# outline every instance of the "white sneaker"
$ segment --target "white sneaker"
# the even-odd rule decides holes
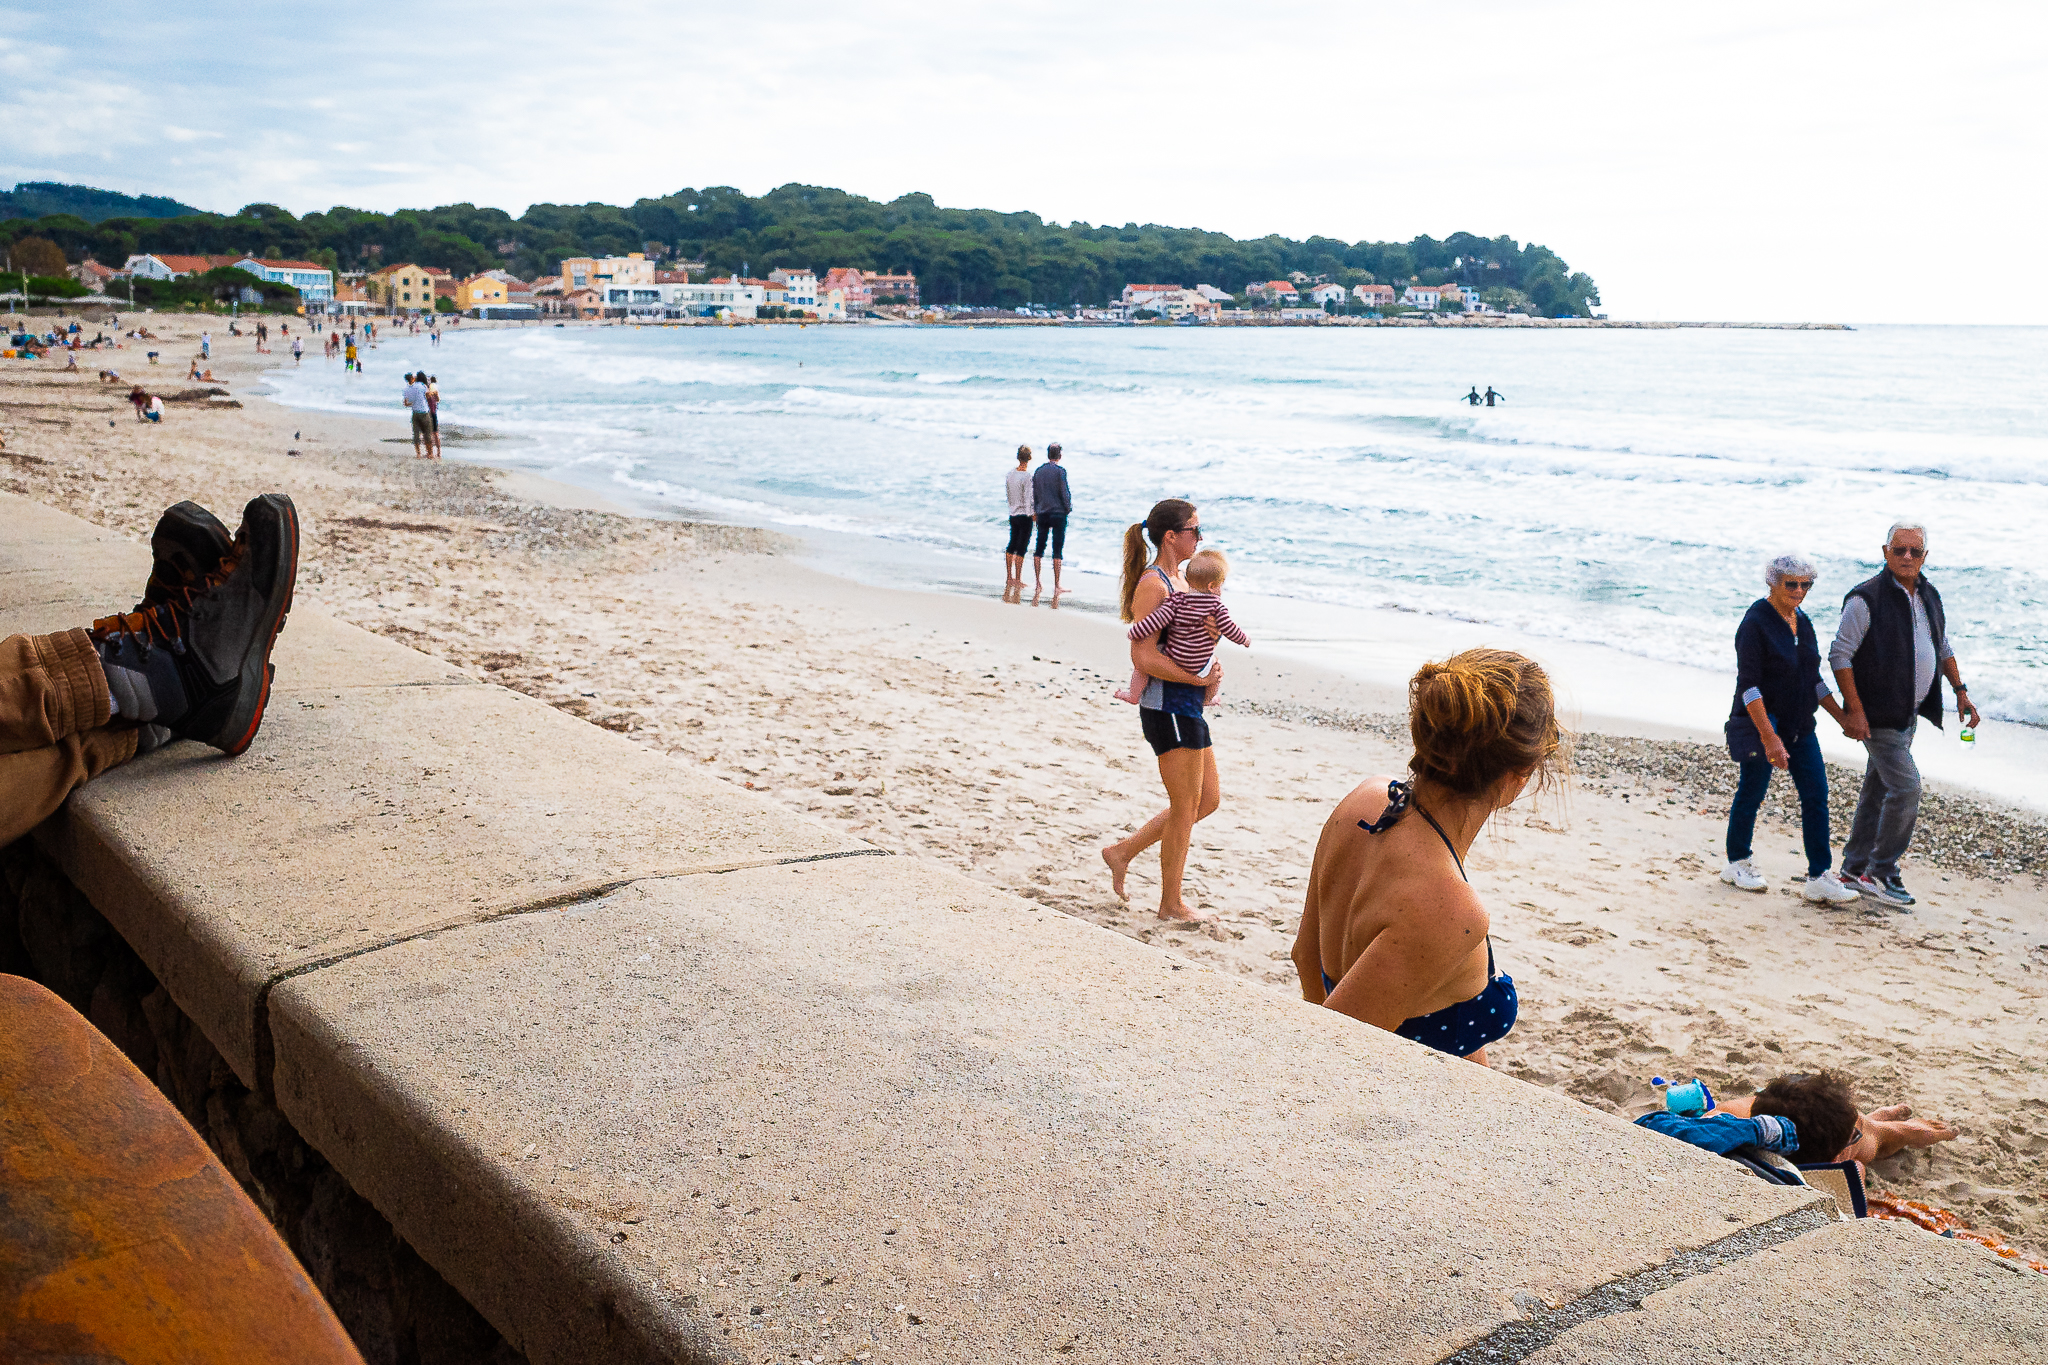
[[[1748,858],[1740,861],[1729,863],[1720,875],[1720,880],[1740,890],[1759,893],[1767,890],[1767,881]]]
[[[1841,905],[1859,901],[1862,897],[1859,891],[1844,885],[1831,870],[1807,881],[1801,893],[1804,899],[1814,903]]]

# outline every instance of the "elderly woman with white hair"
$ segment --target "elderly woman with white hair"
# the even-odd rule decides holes
[[[1743,891],[1764,892],[1768,882],[1752,861],[1753,828],[1775,768],[1788,770],[1799,795],[1807,870],[1802,896],[1812,902],[1843,905],[1861,899],[1833,874],[1826,772],[1816,733],[1816,711],[1824,707],[1840,724],[1845,713],[1821,675],[1821,655],[1814,627],[1801,606],[1817,577],[1814,563],[1802,554],[1788,553],[1774,558],[1763,568],[1768,594],[1751,605],[1736,633],[1737,676],[1734,702],[1726,728],[1729,750],[1740,766],[1740,780],[1730,811],[1726,839],[1727,864],[1720,879]]]

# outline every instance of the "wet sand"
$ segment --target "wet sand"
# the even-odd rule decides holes
[[[1283,658],[1231,651],[1227,702],[1213,717],[1225,803],[1194,839],[1188,893],[1215,922],[1188,929],[1154,919],[1156,860],[1134,867],[1129,906],[1115,901],[1096,851],[1163,804],[1134,710],[1109,698],[1129,673],[1120,633],[1107,614],[1002,605],[995,559],[986,600],[863,586],[807,568],[775,532],[621,516],[590,495],[472,465],[413,461],[392,382],[392,423],[291,411],[246,396],[240,409],[174,403],[162,428],[137,425],[119,389],[91,378],[106,357],[88,357],[83,378],[59,375],[63,362],[0,363],[0,486],[142,538],[167,503],[194,496],[230,520],[256,491],[290,491],[305,517],[302,599],[902,853],[944,862],[1010,892],[1294,993],[1290,946],[1312,848],[1330,807],[1366,774],[1398,772],[1407,755],[1393,690]],[[1579,778],[1564,799],[1506,813],[1476,846],[1470,872],[1490,907],[1500,959],[1522,994],[1521,1025],[1489,1053],[1503,1071],[1621,1114],[1648,1108],[1650,1074],[1696,1075],[1735,1093],[1782,1071],[1834,1066],[1854,1074],[1866,1106],[1905,1100],[1964,1129],[1959,1141],[1881,1164],[1874,1184],[1952,1208],[2039,1254],[2048,1244],[2048,1076],[2048,898],[2039,879],[2048,836],[2038,819],[1950,793],[1929,804],[1904,875],[1923,899],[1914,916],[1803,903],[1788,782],[1777,783],[1756,843],[1770,892],[1745,896],[1716,880],[1731,765],[1707,745],[1590,734],[1578,744]],[[268,358],[216,327],[214,370],[239,397]],[[150,374],[136,349],[114,353],[119,367],[180,390],[186,343]],[[1854,799],[1854,774],[1835,770],[1837,817]],[[196,325],[151,317],[152,329],[196,336]]]

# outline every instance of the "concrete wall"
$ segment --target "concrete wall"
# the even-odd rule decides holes
[[[1780,1247],[1809,1329],[1866,1337],[1874,1324],[1854,1301],[1821,1293],[1805,1268],[1850,1263],[1885,1292],[1887,1338],[1955,1352],[1963,1321],[1967,1356],[2020,1359],[2018,1329],[2048,1323],[2048,1286],[1977,1249],[1864,1225],[1830,1228],[1830,1205],[1575,1103],[839,834],[602,730],[300,607],[280,643],[272,704],[258,743],[239,760],[176,744],[85,786],[35,837],[254,1096],[264,1100],[505,1338],[532,1361],[1024,1359],[1436,1360],[1605,1358],[1580,1328],[1638,1308],[1678,1339],[1702,1309],[1650,1309],[1647,1293],[1697,1284],[1706,1303],[1764,1250]],[[20,499],[0,498],[0,631],[59,629],[131,601],[147,567],[143,549]],[[1923,1282],[1947,1298],[1939,1312],[1911,1298]]]

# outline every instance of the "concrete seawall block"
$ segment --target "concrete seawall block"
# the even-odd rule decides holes
[[[622,880],[866,849],[866,845],[521,695],[482,685],[398,686],[277,691],[255,746],[233,761],[195,744],[176,744],[116,770],[78,791],[38,837],[253,1088],[261,1082],[260,1006],[272,981],[323,961],[539,901],[594,894]],[[379,670],[401,662],[359,630],[353,641]],[[446,671],[429,659],[417,672],[434,679]]]
[[[532,1361],[875,1356],[875,1360],[1160,1359],[1433,1361],[1509,1321],[1760,1223],[1812,1210],[1815,1195],[1759,1183],[1738,1168],[1570,1101],[906,859],[858,859],[637,884],[585,905],[500,919],[338,963],[282,983],[271,998],[279,1108]]]
[[[2048,1355],[2048,1279],[1970,1243],[1934,1237],[1904,1223],[1864,1220],[1820,1229],[1643,1299],[1639,1311],[1613,1314],[1575,1327],[1527,1359],[1529,1365],[1632,1365],[1647,1361],[1714,1361],[1737,1365],[1780,1365],[1789,1360],[1865,1365],[1923,1365],[1931,1361],[1964,1361],[1995,1365],[2036,1365]]]

